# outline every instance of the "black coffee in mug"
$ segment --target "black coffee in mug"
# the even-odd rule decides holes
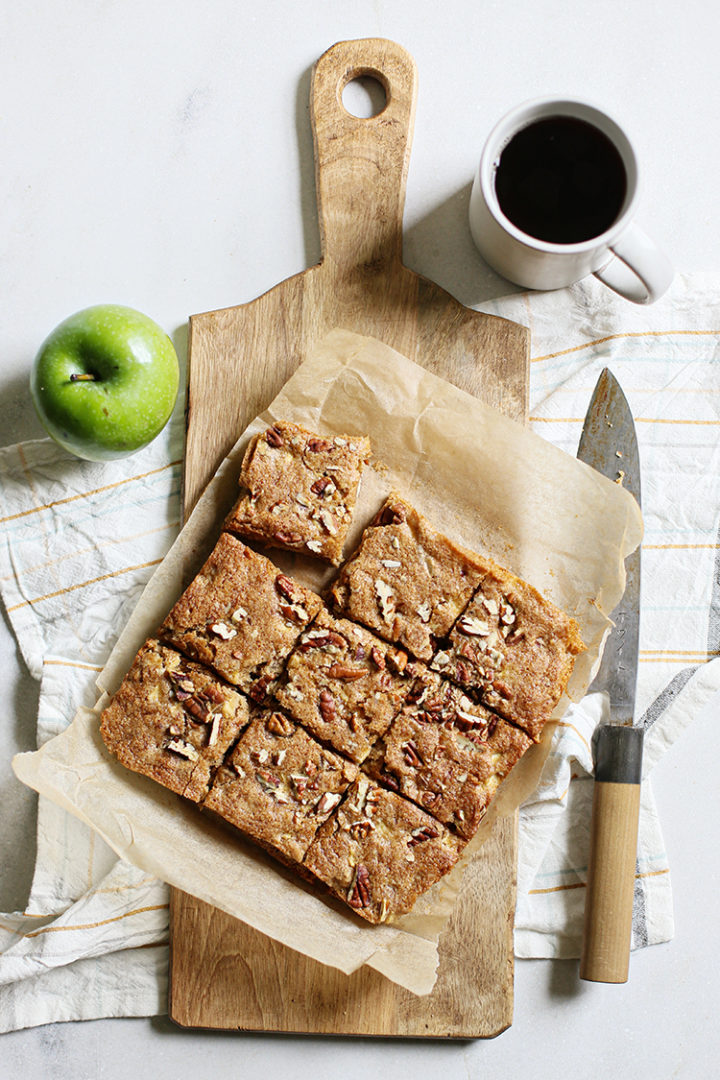
[[[627,193],[627,179],[622,157],[612,141],[598,128],[586,121],[574,117],[557,115],[535,121],[516,133],[502,150],[495,176],[495,189],[500,209],[516,227],[535,239],[560,244],[571,244],[588,240],[603,234],[619,216]]]

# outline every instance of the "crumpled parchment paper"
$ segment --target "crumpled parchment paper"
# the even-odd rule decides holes
[[[590,682],[609,623],[608,616],[624,590],[624,559],[640,542],[643,527],[638,506],[627,492],[560,450],[376,340],[335,329],[308,357],[265,413],[248,427],[209,485],[167,557],[152,578],[99,679],[100,698],[94,710],[80,710],[67,730],[34,753],[18,755],[12,764],[19,778],[95,828],[118,854],[140,868],[224,910],[293,949],[348,973],[367,963],[415,994],[429,994],[435,980],[438,937],[456,898],[464,868],[500,813],[512,812],[536,785],[548,740],[531,749],[502,786],[479,833],[454,871],[419,899],[412,913],[387,926],[371,927],[323,896],[251,845],[243,843],[166,789],[121,767],[106,751],[98,731],[98,713],[118,686],[144,639],[155,631],[179,593],[215,543],[223,517],[237,496],[237,475],[249,437],[279,418],[289,419],[326,434],[369,434],[375,460],[366,471],[346,552],[350,554],[363,529],[391,489],[400,492],[445,533],[464,546],[490,554],[578,620],[588,650],[577,660],[567,694],[578,701]],[[307,558],[270,550],[272,560],[312,588],[322,589],[336,573]]]

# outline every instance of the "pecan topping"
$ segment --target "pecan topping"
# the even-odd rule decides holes
[[[264,675],[254,682],[248,691],[248,696],[257,703],[261,703],[265,700],[267,688],[271,681],[270,676]]]
[[[333,444],[328,440],[315,437],[311,437],[307,442],[306,449],[312,452],[323,452],[332,449]]]
[[[166,748],[171,751],[191,761],[196,761],[199,756],[198,750],[189,743],[176,738],[169,740]]]
[[[380,513],[377,519],[377,523],[381,525],[390,525],[403,523],[406,519],[405,510],[400,506],[386,506]]]
[[[279,603],[280,612],[290,621],[296,623],[302,623],[307,621],[308,617],[307,611],[299,604],[287,604]]]
[[[363,804],[366,810],[368,816],[372,815],[380,798],[380,790],[376,787],[368,787],[366,791]]]
[[[461,616],[457,625],[459,631],[466,635],[475,636],[488,636],[490,630],[489,625],[486,621],[466,614]]]
[[[417,609],[417,614],[424,623],[428,623],[430,619],[432,611],[431,605],[429,601],[424,601]]]
[[[352,837],[359,840],[365,839],[375,827],[373,823],[368,817],[359,821],[355,822],[350,826],[349,831]]]
[[[354,667],[349,664],[333,663],[327,672],[331,678],[336,678],[344,680],[355,680],[364,676],[367,674],[366,669],[361,667]]]
[[[354,884],[349,891],[348,898],[349,905],[355,908],[367,907],[370,903],[370,893],[369,889],[370,881],[370,876],[368,871],[364,864],[358,864],[356,871]]]
[[[296,545],[300,543],[302,539],[300,535],[294,532],[282,531],[278,531],[274,533],[274,539],[283,544],[292,545]]]
[[[280,778],[265,769],[256,769],[256,776],[261,787],[262,787],[266,790],[276,790],[280,785]]]
[[[326,792],[321,798],[317,804],[316,809],[316,813],[325,815],[328,814],[337,806],[341,799],[341,795],[336,793]]]
[[[472,661],[475,659],[473,643],[469,640],[464,640],[458,649],[458,655],[464,658]]]
[[[167,671],[168,678],[176,684],[183,691],[191,693],[194,691],[194,684],[188,675],[181,670],[176,671]]]
[[[437,830],[429,825],[418,828],[412,831],[410,838],[407,842],[408,847],[413,847],[425,841],[437,838],[439,834]]]
[[[380,774],[380,778],[383,784],[391,790],[397,793],[400,789],[399,782],[395,776],[384,771]]]
[[[379,670],[383,670],[385,668],[386,664],[385,658],[382,652],[377,646],[373,646],[371,649],[370,655],[373,662]]]
[[[282,737],[288,737],[294,732],[295,726],[289,718],[285,717],[282,713],[276,712],[271,715],[266,722],[266,729],[273,734]]]
[[[334,723],[337,718],[335,701],[331,693],[326,688],[320,692],[318,704],[319,710],[323,719],[327,723]]]
[[[460,683],[467,683],[470,679],[471,674],[469,666],[463,660],[458,660],[456,667],[456,677]]]
[[[426,691],[425,685],[422,679],[418,678],[413,684],[407,694],[405,699],[407,704],[417,704],[421,701]]]
[[[405,670],[408,660],[407,654],[402,650],[397,650],[395,651],[389,651],[387,655],[387,660],[390,667],[398,674],[402,674]]]
[[[437,802],[440,797],[439,793],[428,790],[422,794],[421,801],[427,807],[432,807]]]
[[[228,626],[222,622],[218,622],[211,624],[209,628],[212,633],[226,641],[232,640],[237,634],[237,630]]]
[[[199,721],[204,723],[209,719],[209,707],[207,703],[196,697],[189,696],[183,703],[183,707],[194,717]]]
[[[208,740],[208,745],[213,746],[216,744],[219,733],[221,721],[221,717],[219,713],[215,713],[212,719],[212,724]]]
[[[332,514],[325,510],[322,510],[318,515],[320,522],[328,534],[332,536],[336,536],[338,531],[336,521]]]
[[[297,593],[297,584],[290,578],[283,574],[278,574],[275,580],[275,586],[278,592],[288,600],[293,601]]]
[[[332,479],[329,477],[321,477],[312,484],[310,489],[313,494],[320,496],[324,496],[328,493],[328,489],[332,486],[334,486]]]
[[[402,747],[404,759],[407,764],[412,767],[418,767],[422,765],[422,759],[419,754],[417,747],[413,740],[408,740]]]
[[[284,439],[282,434],[277,427],[271,427],[265,431],[265,439],[270,446],[277,448],[284,444]]]

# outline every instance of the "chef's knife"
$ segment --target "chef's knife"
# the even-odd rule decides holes
[[[625,559],[626,583],[623,597],[611,617],[614,624],[605,645],[600,667],[590,690],[608,693],[611,723],[599,727],[594,740],[595,775],[591,827],[591,837],[580,977],[590,981],[616,983],[627,982],[631,939],[643,744],[643,729],[634,725],[638,653],[640,586],[640,547]],[[586,416],[577,457],[610,479],[622,484],[640,504],[640,465],[634,421],[622,389],[610,371],[605,368],[598,381]]]

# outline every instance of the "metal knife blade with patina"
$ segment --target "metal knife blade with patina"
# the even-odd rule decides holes
[[[599,727],[594,740],[595,777],[591,829],[591,837],[580,977],[590,981],[617,983],[627,982],[631,939],[643,744],[643,730],[634,724],[638,653],[641,559],[639,546],[625,561],[626,583],[623,598],[611,616],[614,626],[606,642],[599,670],[589,691],[606,691],[610,707],[610,723]],[[622,389],[610,371],[605,369],[598,380],[585,420],[577,457],[629,491],[640,505],[640,465],[634,421]]]

